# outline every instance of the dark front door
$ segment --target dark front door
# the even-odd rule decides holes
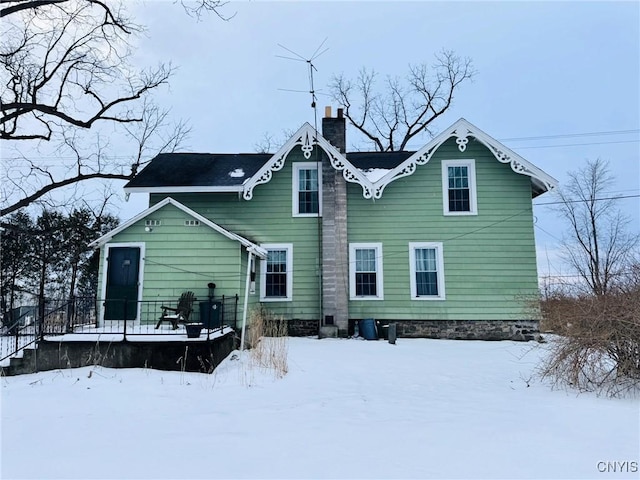
[[[108,259],[105,306],[105,320],[135,320],[137,312],[140,248],[136,247],[113,247],[108,250]]]

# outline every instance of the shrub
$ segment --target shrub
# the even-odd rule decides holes
[[[541,302],[544,329],[558,334],[550,341],[550,353],[541,368],[542,377],[552,378],[557,384],[567,385],[582,391],[594,391],[614,396],[636,391],[640,386],[640,289],[636,287],[628,289],[619,289],[605,295],[584,294],[580,295],[572,295],[560,292],[553,294]]]

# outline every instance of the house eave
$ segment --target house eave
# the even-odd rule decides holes
[[[274,173],[283,168],[290,153],[295,147],[300,147],[306,159],[311,161],[313,149],[320,148],[325,152],[333,168],[337,171],[341,171],[344,179],[348,182],[361,185],[363,197],[377,199],[381,198],[386,187],[396,180],[413,174],[418,167],[429,162],[432,157],[443,143],[454,136],[458,148],[461,152],[465,151],[470,138],[475,139],[487,147],[498,161],[509,165],[514,172],[531,177],[532,197],[536,197],[557,187],[558,181],[467,121],[461,118],[404,161],[376,181],[370,180],[365,173],[348,161],[345,156],[313,128],[309,123],[305,123],[255,174],[245,179],[242,184],[227,186],[195,185],[189,186],[172,186],[124,187],[126,193],[172,194],[209,193],[239,193],[246,200],[252,200],[255,186],[270,182]]]
[[[400,178],[411,175],[415,172],[418,166],[428,163],[441,145],[454,136],[459,151],[465,152],[470,136],[485,145],[499,162],[509,164],[515,173],[529,176],[532,181],[532,196],[537,196],[548,191],[554,190],[558,184],[557,180],[479,129],[463,118],[462,118],[445,130],[416,152],[410,157],[373,184],[373,198],[377,199],[381,197],[386,186]]]
[[[290,152],[296,147],[300,146],[306,159],[311,161],[312,152],[316,148],[321,148],[326,153],[333,168],[337,171],[341,171],[346,181],[358,184],[362,187],[364,198],[371,198],[372,192],[372,184],[361,171],[348,161],[345,156],[309,124],[305,123],[264,165],[258,172],[244,182],[243,187],[243,198],[250,201],[253,197],[253,191],[256,186],[267,183],[271,180],[273,173],[282,169]]]
[[[239,193],[243,191],[243,185],[235,185],[233,186],[194,186],[172,187],[164,186],[166,187],[126,187],[123,189],[125,193],[149,193],[168,194],[191,193]]]

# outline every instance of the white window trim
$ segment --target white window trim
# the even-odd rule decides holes
[[[383,284],[383,256],[382,243],[349,243],[349,284],[350,300],[384,300]],[[356,250],[361,249],[376,249],[376,289],[377,295],[373,296],[356,296]]]
[[[410,275],[410,284],[411,300],[423,301],[446,300],[445,291],[444,264],[443,253],[443,244],[440,242],[409,242],[409,249]],[[438,279],[438,296],[418,296],[417,293],[415,261],[415,250],[419,248],[432,248],[436,250],[437,279]]]
[[[477,206],[476,184],[475,163],[475,159],[461,159],[459,160],[444,160],[441,162],[442,166],[442,184],[443,206],[443,214],[446,216],[463,216],[478,215]],[[448,167],[454,167],[457,166],[468,166],[469,180],[470,211],[466,212],[453,212],[449,211],[448,184]]]
[[[293,162],[292,189],[292,217],[315,217],[322,216],[322,164],[319,162]],[[299,213],[299,174],[300,170],[305,170],[308,169],[316,169],[318,172],[318,192],[319,212],[317,213],[305,214]]]
[[[260,246],[268,251],[269,250],[286,250],[287,254],[287,283],[286,285],[287,297],[266,297],[266,274],[267,262],[266,258],[260,260],[260,302],[279,302],[292,301],[292,287],[293,283],[292,279],[293,275],[293,245],[289,243],[290,244],[261,244]]]

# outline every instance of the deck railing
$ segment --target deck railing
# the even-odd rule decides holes
[[[179,324],[177,329],[173,329],[173,325],[166,321],[156,328],[162,313],[162,306],[177,307],[177,299],[135,301],[124,299],[99,300],[95,298],[79,297],[62,301],[46,300],[30,308],[26,314],[14,319],[7,319],[0,330],[0,361],[15,355],[21,350],[33,344],[38,340],[64,335],[71,339],[73,335],[96,336],[110,334],[112,340],[141,339],[143,335],[165,336],[186,335],[185,324]],[[225,327],[238,328],[238,295],[209,298],[205,301],[195,303],[187,323],[203,323],[203,334],[206,338]]]

